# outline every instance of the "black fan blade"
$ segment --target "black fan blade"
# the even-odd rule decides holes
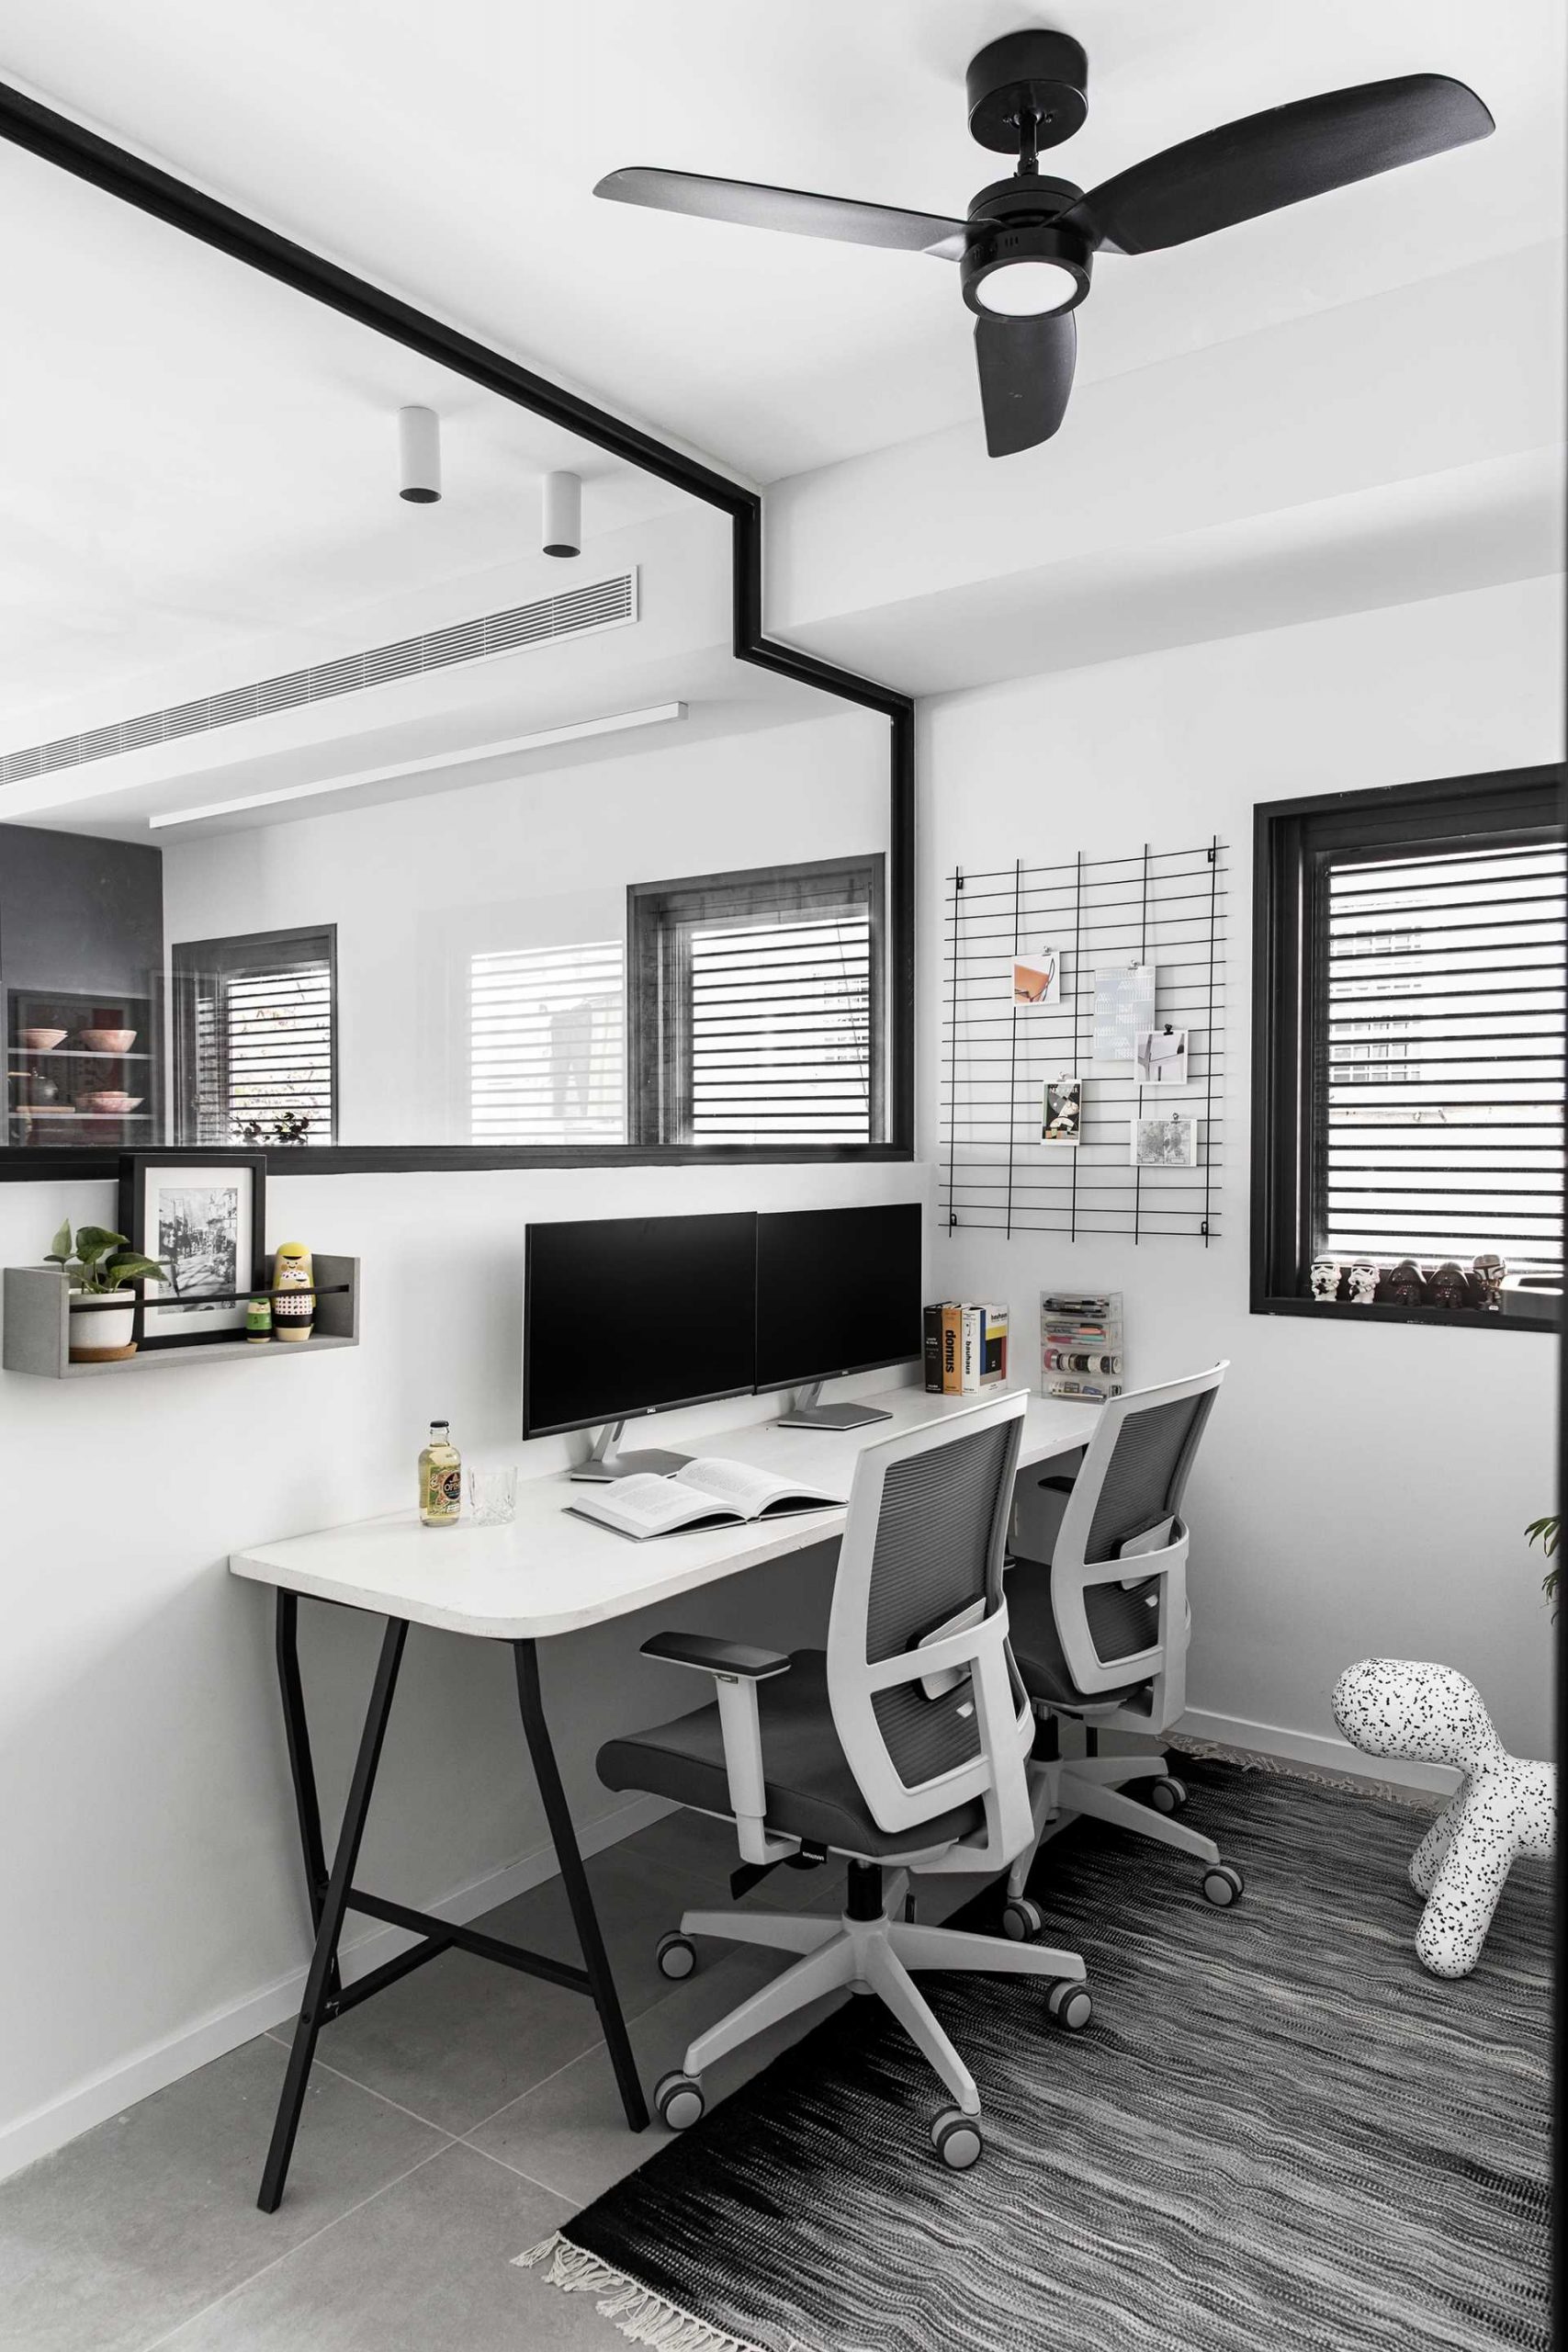
[[[1089,191],[1064,216],[1107,251],[1134,254],[1170,247],[1490,135],[1495,126],[1488,108],[1466,85],[1438,74],[1416,74],[1326,93],[1237,120],[1165,151]]]
[[[870,246],[925,253],[957,261],[963,253],[966,233],[964,221],[802,191],[657,168],[627,167],[610,173],[595,186],[593,195],[613,200],[747,226]]]
[[[983,319],[976,321],[975,336],[988,454],[994,458],[1020,452],[1049,439],[1062,424],[1072,385],[1076,360],[1076,316],[1071,311],[1036,318]]]

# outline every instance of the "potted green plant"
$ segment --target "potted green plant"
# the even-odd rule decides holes
[[[125,1236],[96,1226],[84,1226],[73,1233],[69,1219],[62,1224],[46,1256],[47,1262],[60,1265],[67,1274],[71,1307],[82,1305],[83,1312],[71,1314],[70,1360],[86,1362],[115,1360],[134,1353],[136,1296],[128,1284],[164,1274],[164,1265],[130,1248]],[[114,1305],[97,1304],[112,1298]]]
[[[1559,1567],[1556,1558],[1560,1533],[1560,1515],[1553,1514],[1545,1516],[1529,1524],[1526,1531],[1528,1542],[1532,1544],[1540,1540],[1543,1555],[1551,1563],[1542,1581],[1542,1590],[1552,1603],[1554,1613],[1557,1605]]]

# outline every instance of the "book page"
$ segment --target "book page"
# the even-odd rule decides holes
[[[740,1463],[719,1457],[698,1457],[682,1465],[674,1475],[673,1481],[721,1500],[746,1516],[752,1516],[775,1496],[793,1490],[788,1483]]]
[[[802,1498],[828,1508],[839,1500],[796,1479],[784,1478],[736,1461],[719,1457],[697,1457],[674,1473],[674,1480],[719,1499],[749,1518],[760,1515],[770,1504],[790,1498]]]
[[[682,1490],[672,1478],[650,1474],[638,1474],[616,1480],[603,1491],[581,1498],[576,1508],[623,1524],[637,1533],[660,1532],[684,1524],[696,1515],[701,1498]]]

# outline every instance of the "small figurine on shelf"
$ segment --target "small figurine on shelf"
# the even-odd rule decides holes
[[[1380,1277],[1377,1266],[1370,1261],[1359,1261],[1352,1265],[1349,1273],[1349,1301],[1359,1306],[1371,1306],[1374,1304]]]
[[[1314,1261],[1311,1270],[1311,1283],[1313,1299],[1318,1303],[1332,1302],[1337,1298],[1340,1282],[1340,1267],[1337,1261],[1327,1257],[1321,1257]]]
[[[271,1299],[265,1295],[250,1297],[246,1304],[245,1323],[245,1334],[247,1340],[254,1342],[269,1342],[274,1335]]]
[[[1472,1272],[1479,1294],[1475,1303],[1483,1308],[1492,1311],[1500,1311],[1502,1288],[1506,1272],[1506,1261],[1495,1253],[1483,1253],[1473,1261]]]
[[[282,1243],[276,1252],[272,1297],[274,1338],[288,1341],[308,1340],[311,1335],[314,1318],[313,1261],[309,1248],[297,1242]]]

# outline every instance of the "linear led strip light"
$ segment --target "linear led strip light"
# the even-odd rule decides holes
[[[590,718],[469,749],[317,780],[193,808],[153,814],[148,818],[149,830],[160,830],[432,773],[546,749],[596,736],[683,719],[688,710],[685,702],[673,702]]]

